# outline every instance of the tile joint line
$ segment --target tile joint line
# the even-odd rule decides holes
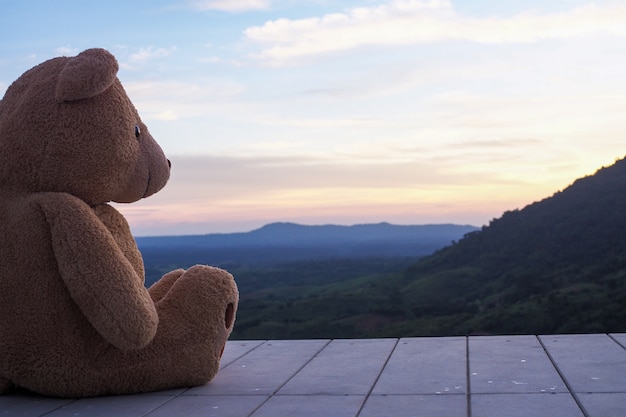
[[[400,341],[400,338],[396,338],[395,343],[393,347],[389,353],[380,371],[366,394],[364,399],[354,417],[358,417],[362,411],[366,403],[370,397],[372,392],[385,369],[389,361],[396,349]]]
[[[77,398],[73,399],[70,399],[67,403],[61,404],[57,407],[48,411],[47,411],[40,415],[42,417],[47,415],[51,415],[64,408],[70,405],[71,404],[75,403],[80,400]]]
[[[466,396],[467,406],[466,404],[467,412],[467,417],[472,417],[471,394],[471,375],[470,370],[471,372],[470,365],[470,337],[466,335]]]
[[[621,347],[626,350],[626,344],[621,343],[620,341],[615,338],[612,334],[608,334],[609,339],[610,338]]]
[[[565,385],[570,394],[581,411],[585,417],[590,417],[590,416],[583,405],[577,394],[559,367],[551,353],[550,352],[539,334],[535,336],[555,369],[561,379]]]
[[[319,349],[300,367],[288,378],[278,387],[272,392],[268,395],[266,399],[262,402],[248,414],[248,417],[253,416],[256,412],[258,410],[280,391],[286,384],[290,381],[305,367],[314,359],[331,343],[333,339],[327,339],[325,344]],[[266,343],[271,341],[267,339]]]
[[[235,358],[230,362],[224,366],[220,366],[220,371],[230,366],[234,363],[238,361],[240,359],[254,351],[260,347],[271,341],[269,340],[262,340],[262,342],[257,344],[257,345],[250,349],[250,350],[246,351]],[[237,341],[232,341],[235,342],[239,342]]]
[[[151,410],[147,412],[144,416],[148,416],[157,410],[163,408],[167,404],[171,402],[175,399],[184,395],[184,393],[190,390],[190,386],[181,392],[173,396],[168,400]],[[264,340],[263,342],[258,344],[251,349],[240,355],[235,359],[223,367],[225,368],[231,365],[239,359],[245,356],[258,348],[268,342],[268,340]],[[220,368],[220,370],[224,368]]]

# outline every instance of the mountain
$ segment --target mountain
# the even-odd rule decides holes
[[[272,223],[255,230],[244,233],[146,237],[135,238],[142,253],[146,267],[147,283],[153,282],[164,271],[173,266],[187,267],[197,263],[203,263],[231,269],[245,265],[258,267],[302,260],[375,257],[384,258],[410,257],[415,259],[428,254],[460,238],[467,233],[477,230],[475,226],[446,224],[436,225],[394,225],[386,223],[345,226],[332,225],[308,226],[291,223]]]
[[[509,211],[480,230],[467,235],[458,242],[420,260],[405,272],[401,281],[406,307],[415,319],[412,327],[417,328],[424,317],[439,317],[436,321],[446,333],[504,333],[612,332],[626,330],[626,159],[620,159],[613,166],[601,168],[593,175],[579,179],[564,190],[520,210]]]

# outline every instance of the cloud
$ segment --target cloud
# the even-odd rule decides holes
[[[490,44],[517,43],[530,43],[545,39],[560,39],[599,33],[626,36],[626,27],[622,24],[626,17],[626,5],[597,6],[593,4],[577,7],[565,12],[540,15],[531,13],[520,14],[512,17],[496,17],[476,18],[459,15],[448,0],[397,0],[379,6],[348,9],[344,12],[303,19],[279,19],[267,22],[261,26],[250,27],[244,32],[247,39],[261,48],[256,57],[271,64],[282,65],[298,59],[371,45],[385,46],[394,45],[408,45],[459,40]]]
[[[228,101],[239,94],[244,89],[241,85],[229,80],[199,80],[192,82],[173,80],[142,80],[125,83],[125,88],[137,107],[146,119],[161,120],[176,120],[204,116],[212,112],[218,112],[226,106]]]
[[[196,1],[191,4],[193,8],[200,10],[215,10],[227,12],[244,12],[252,10],[259,10],[268,9],[271,4],[271,0],[199,0],[201,1]]]
[[[149,46],[141,48],[136,52],[129,55],[129,60],[134,63],[144,62],[156,58],[161,58],[169,56],[176,48],[166,48]]]
[[[62,46],[55,49],[55,53],[56,53],[63,56],[74,56],[81,52],[82,51],[78,48],[67,46]]]

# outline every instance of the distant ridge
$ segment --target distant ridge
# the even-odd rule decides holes
[[[196,235],[136,237],[138,245],[143,248],[167,247],[171,246],[184,247],[201,247],[205,248],[230,247],[281,246],[287,245],[308,246],[334,246],[342,244],[410,242],[418,244],[429,244],[434,243],[438,246],[449,243],[460,238],[465,234],[477,230],[477,227],[469,225],[441,224],[417,225],[395,225],[385,222],[373,224],[359,224],[350,226],[334,225],[304,225],[287,222],[278,222],[265,225],[257,229],[247,232],[225,234],[221,233]]]
[[[461,238],[467,233],[477,230],[475,226],[446,224],[440,225],[426,225],[402,226],[385,223],[348,226],[327,225],[319,226],[308,226],[291,223],[273,223],[245,233],[193,235],[183,236],[139,237],[136,240],[143,257],[146,268],[146,283],[154,282],[164,271],[168,271],[173,266],[185,268],[198,263],[207,264],[230,269],[244,267],[266,267],[293,261],[349,258],[406,258],[417,259],[428,254]]]

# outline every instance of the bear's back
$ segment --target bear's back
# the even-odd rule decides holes
[[[5,353],[1,357],[4,363],[0,363],[0,374],[23,360],[36,360],[48,361],[52,359],[43,355],[39,357],[36,351],[29,355],[23,351],[24,346],[39,346],[38,340],[47,340],[50,347],[57,346],[69,351],[79,348],[76,337],[78,328],[85,328],[87,323],[80,319],[77,309],[60,276],[50,238],[50,231],[43,213],[38,204],[39,194],[16,194],[0,190],[0,272],[0,349]]]

